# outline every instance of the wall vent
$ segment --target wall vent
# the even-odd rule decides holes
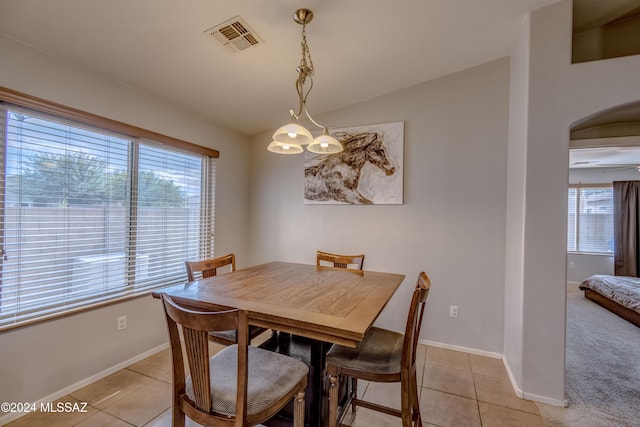
[[[235,54],[253,47],[257,47],[264,42],[248,25],[239,15],[204,31],[204,33],[216,40],[226,49],[231,53]]]

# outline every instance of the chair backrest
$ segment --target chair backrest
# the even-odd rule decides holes
[[[430,291],[431,282],[428,276],[425,272],[419,273],[415,289],[414,289],[409,310],[404,337],[402,361],[402,369],[415,369],[416,363],[416,351],[422,325],[425,306],[426,301]]]
[[[322,266],[324,262],[329,263],[332,267],[346,268],[350,268],[350,266],[354,266],[353,268],[358,270],[362,270],[365,256],[364,254],[354,255],[343,255],[330,253],[321,251],[317,251],[317,266]]]
[[[247,412],[248,348],[248,324],[246,311],[236,309],[227,311],[209,312],[193,311],[179,305],[166,294],[162,294],[162,298],[168,326],[172,356],[174,405],[179,405],[189,417],[196,420],[200,418],[199,414],[228,423],[230,417],[213,413],[213,404],[211,396],[211,376],[218,373],[210,372],[208,338],[208,332],[237,329],[238,355],[238,366],[236,408],[236,419],[245,420]],[[193,386],[194,401],[181,398],[186,392],[186,371],[183,356],[183,351],[186,355]],[[181,340],[179,329],[182,329],[183,340]]]
[[[186,268],[188,281],[193,281],[199,278],[204,278],[216,276],[218,268],[230,266],[230,271],[236,271],[235,255],[233,253],[227,255],[210,259],[198,261],[185,261],[185,266]]]

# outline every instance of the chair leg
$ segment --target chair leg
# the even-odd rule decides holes
[[[416,427],[422,427],[421,415],[420,411],[419,402],[419,397],[415,372],[412,377],[410,387],[411,385],[411,400],[412,418]]]
[[[305,409],[305,393],[304,389],[298,392],[295,398],[294,403],[294,427],[304,427]]]
[[[408,404],[407,405],[403,404],[402,407],[402,412],[401,416],[402,420],[402,427],[412,427],[412,413],[410,408]]]
[[[186,416],[184,412],[178,407],[174,404],[173,408],[172,409],[172,427],[184,427],[186,422]]]
[[[351,378],[352,388],[351,396],[352,400],[351,409],[352,407],[352,412],[356,412],[356,406],[355,399],[357,399],[357,382],[358,382],[357,378]]]
[[[412,427],[412,423],[413,415],[412,406],[413,398],[412,393],[411,380],[403,378],[401,382],[401,409],[402,427]]]
[[[329,376],[329,427],[337,427],[337,418],[338,396],[338,377],[334,373],[330,373]]]

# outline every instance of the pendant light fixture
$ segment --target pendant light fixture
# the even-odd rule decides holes
[[[274,133],[272,142],[268,147],[269,151],[281,154],[297,154],[303,152],[302,145],[308,145],[307,150],[314,153],[327,154],[342,152],[344,148],[340,142],[329,134],[328,128],[316,122],[309,114],[306,104],[307,98],[313,86],[312,78],[314,70],[309,48],[306,39],[306,25],[312,21],[314,13],[310,10],[302,8],[296,11],[293,16],[294,21],[302,26],[302,57],[299,65],[296,69],[298,76],[296,83],[296,89],[299,100],[299,108],[297,113],[290,109],[291,122],[281,127]],[[322,134],[314,139],[310,131],[297,122],[304,114],[311,123],[322,130]]]

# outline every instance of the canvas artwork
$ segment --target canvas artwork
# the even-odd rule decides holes
[[[404,122],[334,129],[330,133],[346,147],[343,152],[329,155],[306,152],[305,159],[305,177],[304,198],[305,204],[403,204],[403,144]]]

